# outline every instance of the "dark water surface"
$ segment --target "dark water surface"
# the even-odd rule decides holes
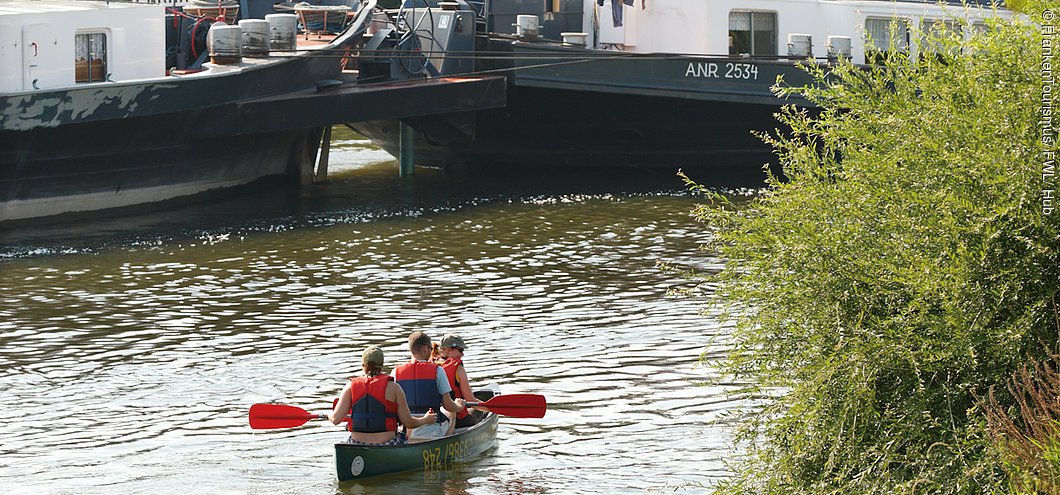
[[[723,415],[735,407],[719,386],[695,386],[712,375],[711,367],[696,364],[710,337],[725,334],[723,324],[698,314],[703,302],[667,296],[668,290],[689,288],[689,282],[656,267],[660,260],[699,271],[716,269],[718,262],[699,250],[706,233],[687,214],[697,200],[685,194],[673,171],[635,172],[446,173],[421,169],[413,179],[398,179],[395,162],[351,133],[341,133],[332,157],[332,183],[305,188],[258,193],[186,208],[2,233],[0,252],[0,493],[555,493],[700,492],[726,472],[722,461],[731,455]],[[474,385],[496,383],[507,393],[543,393],[550,409],[544,419],[501,418],[497,447],[471,462],[442,473],[410,473],[361,482],[336,482],[331,444],[346,438],[339,428],[321,421],[293,430],[252,431],[246,423],[250,404],[273,401],[323,412],[358,365],[361,348],[370,343],[384,346],[389,366],[403,359],[405,335],[421,329],[436,337],[458,331],[469,347],[465,363]]]

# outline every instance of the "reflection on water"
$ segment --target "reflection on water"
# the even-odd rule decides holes
[[[697,302],[667,297],[667,290],[687,287],[688,282],[655,267],[660,260],[700,271],[717,269],[717,262],[699,250],[706,233],[686,215],[693,204],[671,171],[643,173],[448,173],[420,169],[412,179],[397,179],[395,164],[351,134],[339,134],[330,184],[262,193],[158,213],[7,233],[0,248],[7,260],[0,263],[0,492],[403,493],[611,493],[637,490],[696,492],[726,472],[722,461],[731,454],[721,419],[733,406],[720,387],[694,386],[711,374],[695,364],[708,339],[725,331],[718,322],[699,315]],[[469,346],[465,361],[473,384],[497,383],[507,393],[543,393],[550,409],[544,419],[501,418],[498,446],[483,456],[445,472],[405,474],[353,483],[335,482],[331,444],[345,436],[325,421],[292,430],[251,431],[245,417],[251,403],[273,401],[322,412],[359,365],[359,351],[370,342],[384,347],[389,365],[406,357],[401,345],[408,332],[419,329],[436,337],[458,331]]]

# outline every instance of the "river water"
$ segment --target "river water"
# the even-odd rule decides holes
[[[726,474],[725,461],[732,457],[726,419],[735,406],[724,385],[705,385],[721,347],[711,347],[704,365],[697,362],[713,338],[723,338],[727,327],[701,312],[705,301],[669,295],[693,283],[656,266],[660,261],[702,272],[718,269],[718,261],[701,250],[707,233],[687,215],[697,199],[686,194],[672,171],[561,171],[448,173],[420,169],[414,178],[398,179],[394,161],[355,134],[337,131],[329,184],[256,193],[143,215],[118,217],[0,233],[0,493],[447,493],[451,494],[680,492],[701,493]],[[424,330],[437,339],[447,332],[460,332],[469,348],[464,360],[473,385],[498,384],[503,392],[545,394],[550,407],[544,419],[501,418],[497,446],[474,460],[442,473],[411,473],[342,484],[335,480],[332,444],[346,438],[340,428],[318,420],[296,429],[256,431],[248,427],[247,412],[253,402],[277,402],[325,412],[347,378],[358,370],[360,352],[367,343],[383,345],[389,366],[406,358],[403,343],[412,330]]]

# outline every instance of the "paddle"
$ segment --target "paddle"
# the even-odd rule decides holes
[[[542,418],[545,414],[547,407],[546,400],[543,395],[531,394],[502,394],[494,397],[484,402],[467,402],[467,407],[479,407],[486,408],[495,413],[500,415],[523,418]]]
[[[300,426],[313,419],[321,419],[326,418],[327,414],[313,414],[303,409],[293,406],[277,404],[263,404],[259,403],[251,406],[249,414],[249,421],[252,429],[265,429],[288,428]]]
[[[259,403],[251,406],[249,414],[249,421],[252,429],[272,429],[298,427],[313,419],[322,419],[327,418],[327,414],[314,414],[295,406],[276,404],[263,404]],[[484,402],[467,402],[467,407],[482,407],[500,415],[523,418],[540,418],[544,416],[547,407],[545,397],[541,395],[531,394],[510,394],[496,396]]]

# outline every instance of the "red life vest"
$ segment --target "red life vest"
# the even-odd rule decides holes
[[[457,369],[462,363],[461,359],[457,358],[450,358],[441,365],[446,374],[452,389],[451,393],[452,399],[465,398],[463,395],[457,379]],[[457,419],[462,419],[468,416],[469,414],[466,408],[457,413]]]
[[[415,415],[420,415],[425,413],[430,409],[437,413],[439,423],[447,420],[446,416],[440,412],[442,399],[436,380],[438,365],[432,362],[413,360],[397,367],[394,371],[395,380],[402,388],[406,396],[410,412]]]
[[[391,378],[387,375],[377,375],[370,377],[364,376],[351,378],[351,401],[349,430],[353,432],[374,433],[397,430],[397,413],[398,407],[397,403],[386,399],[386,389]]]

